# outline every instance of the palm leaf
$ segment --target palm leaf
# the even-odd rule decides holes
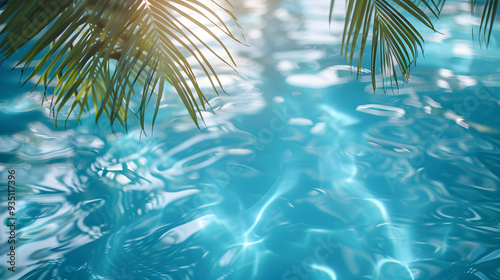
[[[420,33],[414,26],[400,11],[404,11],[414,19],[430,29],[436,31],[430,19],[418,5],[423,4],[437,19],[447,0],[419,0],[414,3],[410,0],[347,0],[346,12],[341,47],[341,55],[343,59],[348,60],[350,65],[353,66],[354,56],[357,47],[359,53],[357,69],[357,77],[361,74],[363,56],[370,33],[372,45],[371,54],[371,74],[373,91],[377,88],[376,80],[377,68],[380,69],[384,91],[386,90],[385,82],[389,80],[393,86],[399,87],[397,70],[407,82],[409,78],[411,64],[415,63],[419,52],[423,52],[424,40]],[[499,0],[486,0],[481,15],[481,21],[479,29],[479,44],[489,45]],[[335,0],[331,0],[330,11],[330,22],[332,21],[333,11]],[[475,0],[471,0],[471,12],[474,13],[474,9],[478,4]]]
[[[486,0],[483,10],[481,14],[481,21],[479,29],[479,41],[481,45],[483,40],[487,48],[490,42],[491,34],[494,23],[498,9],[498,4],[499,0]],[[471,0],[471,12],[474,13],[475,7],[477,4],[476,0]]]
[[[224,13],[235,19],[231,12],[213,0],[36,0],[6,2],[4,11],[0,15],[0,24],[6,24],[1,31],[0,52],[7,58],[36,37],[36,41],[17,64],[25,68],[35,65],[27,80],[40,76],[35,87],[43,84],[45,97],[49,85],[55,82],[55,89],[50,102],[50,107],[56,119],[62,109],[70,107],[66,122],[72,112],[76,112],[78,121],[83,111],[94,105],[96,123],[104,113],[112,125],[117,121],[126,127],[129,113],[134,112],[138,117],[143,130],[149,103],[154,100],[153,126],[157,116],[165,84],[169,83],[177,92],[198,128],[198,118],[208,102],[197,82],[197,77],[187,57],[191,56],[208,78],[215,93],[223,91],[222,85],[207,56],[211,54],[231,67],[236,66],[233,59],[214,29],[237,41],[219,14]],[[206,40],[214,41],[224,50],[223,55],[210,47]],[[138,93],[138,83],[142,100],[134,105],[131,96]],[[212,28],[206,27],[203,21],[209,22]]]
[[[354,56],[357,48],[359,54],[357,68],[358,78],[361,72],[363,57],[368,39],[371,33],[371,73],[373,90],[377,88],[376,75],[378,67],[380,71],[384,90],[386,90],[385,82],[390,81],[392,87],[394,82],[399,87],[397,71],[407,81],[409,77],[411,64],[414,64],[419,52],[423,52],[423,38],[420,33],[414,26],[402,13],[403,10],[415,20],[434,31],[434,26],[426,13],[410,0],[347,0],[344,28],[341,45],[341,55],[352,67],[354,60]],[[423,0],[420,2],[436,16],[440,13],[437,5],[431,0]],[[330,8],[330,23],[332,19],[335,0],[332,0]]]

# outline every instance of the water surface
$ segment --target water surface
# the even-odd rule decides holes
[[[478,28],[476,20],[471,18],[466,1],[449,3],[436,27],[443,35],[425,31],[425,54],[413,70],[410,83],[398,91],[372,91],[369,72],[359,79],[339,57],[343,8],[337,10],[337,18],[328,26],[328,0],[276,1],[239,1],[234,2],[249,47],[228,41],[238,64],[238,74],[221,64],[217,66],[228,95],[216,96],[205,82],[205,88],[214,112],[204,113],[206,125],[198,131],[172,88],[165,97],[153,132],[141,133],[139,122],[131,122],[127,132],[117,127],[114,134],[105,120],[94,126],[91,115],[76,126],[71,116],[67,131],[62,124],[56,127],[39,90],[19,86],[20,70],[1,69],[0,117],[4,120],[0,129],[2,174],[9,168],[17,171],[18,224],[17,273],[11,274],[5,264],[6,245],[1,248],[0,277],[7,279],[329,279],[500,279],[500,180],[500,125],[498,28],[487,51],[471,39],[471,27]],[[7,217],[5,211],[0,211],[3,222]],[[5,231],[0,239],[5,244]]]

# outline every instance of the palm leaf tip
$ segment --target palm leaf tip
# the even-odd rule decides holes
[[[126,127],[130,112],[135,112],[140,121],[141,128],[145,129],[145,120],[148,114],[148,104],[154,106],[152,126],[156,120],[166,82],[176,91],[197,126],[207,100],[198,84],[194,69],[200,69],[210,82],[212,90],[217,93],[224,88],[208,57],[212,56],[235,68],[235,62],[219,35],[221,30],[224,36],[238,41],[223,18],[223,13],[235,20],[234,14],[217,1],[187,0],[82,0],[78,1],[54,0],[9,1],[0,15],[0,24],[5,24],[2,33],[6,36],[0,43],[0,52],[7,58],[38,35],[36,42],[23,56],[18,64],[35,67],[28,79],[40,76],[35,86],[41,85],[46,90],[51,84],[55,85],[50,107],[56,117],[65,108],[69,110],[67,118],[73,113],[79,118],[86,108],[94,108],[96,123],[104,114],[112,125],[117,121]],[[28,27],[33,31],[23,36],[16,36]],[[132,97],[136,94],[143,94],[138,102]],[[215,50],[216,45],[224,50],[224,55]],[[45,13],[47,17],[42,21],[39,17]],[[31,22],[24,19],[38,19]]]

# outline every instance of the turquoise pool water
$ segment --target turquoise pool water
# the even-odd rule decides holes
[[[9,169],[16,169],[17,223],[16,273],[7,270],[7,227],[2,227],[0,277],[4,279],[283,279],[340,280],[351,279],[466,279],[489,280],[500,279],[500,84],[499,27],[495,30],[489,50],[482,49],[471,38],[472,24],[477,29],[477,20],[471,19],[466,1],[449,3],[436,27],[443,35],[425,32],[425,59],[421,56],[408,85],[397,93],[372,92],[368,73],[359,82],[339,58],[341,18],[328,27],[328,1],[324,0],[242,1],[233,1],[249,47],[229,42],[237,61],[239,74],[218,65],[228,95],[209,98],[214,111],[205,113],[206,126],[199,131],[172,90],[165,99],[153,133],[141,134],[138,122],[130,123],[128,134],[116,127],[114,135],[104,120],[96,127],[89,116],[76,127],[74,121],[56,128],[39,91],[29,94],[29,85],[19,88],[20,70],[1,69],[0,119],[2,187]],[[6,200],[3,186],[0,216],[6,222]],[[15,58],[3,64],[6,69],[15,62]]]

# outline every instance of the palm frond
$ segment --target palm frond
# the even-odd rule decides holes
[[[491,34],[494,23],[498,9],[498,4],[499,0],[486,0],[481,16],[481,21],[479,29],[479,41],[481,45],[483,40],[486,46],[487,48],[490,42]],[[475,7],[477,4],[477,0],[471,0],[471,12],[474,13]]]
[[[371,73],[373,91],[377,86],[376,79],[378,60],[384,90],[386,89],[385,83],[388,79],[392,86],[393,82],[399,87],[397,71],[407,81],[409,77],[411,64],[415,63],[418,53],[423,51],[424,40],[420,33],[414,26],[400,11],[404,11],[428,28],[435,30],[432,22],[423,10],[410,0],[347,0],[346,12],[341,47],[341,56],[348,61],[351,66],[353,65],[354,55],[359,44],[358,70],[357,75],[361,74],[363,56],[370,33],[371,35]],[[436,16],[440,13],[438,6],[431,0],[423,0],[420,2]],[[333,10],[335,0],[332,0],[330,8],[330,23],[332,20]]]
[[[27,80],[39,76],[36,86],[43,85],[45,95],[50,84],[55,82],[55,89],[50,102],[50,107],[56,118],[66,104],[71,104],[67,120],[71,113],[76,113],[78,120],[83,111],[94,105],[96,123],[104,113],[112,125],[117,121],[126,127],[130,110],[138,116],[143,130],[148,105],[153,99],[154,107],[153,126],[157,115],[166,82],[173,86],[183,102],[191,117],[199,128],[198,116],[203,119],[201,113],[208,102],[198,84],[196,75],[187,57],[191,56],[209,80],[214,91],[218,94],[223,88],[213,66],[209,62],[207,54],[215,56],[231,67],[235,66],[234,60],[222,41],[216,33],[220,31],[228,37],[237,40],[219,14],[223,13],[236,20],[232,13],[214,0],[26,0],[22,1],[10,1],[0,15],[0,24],[6,24],[0,34],[4,36],[0,44],[0,51],[5,57],[9,57],[36,37],[36,42],[17,64],[26,67],[36,64]],[[137,82],[141,87],[142,100],[134,105],[131,97],[138,92]],[[215,41],[224,50],[222,54],[208,44],[207,40]],[[202,21],[209,22],[212,27],[208,29]]]

